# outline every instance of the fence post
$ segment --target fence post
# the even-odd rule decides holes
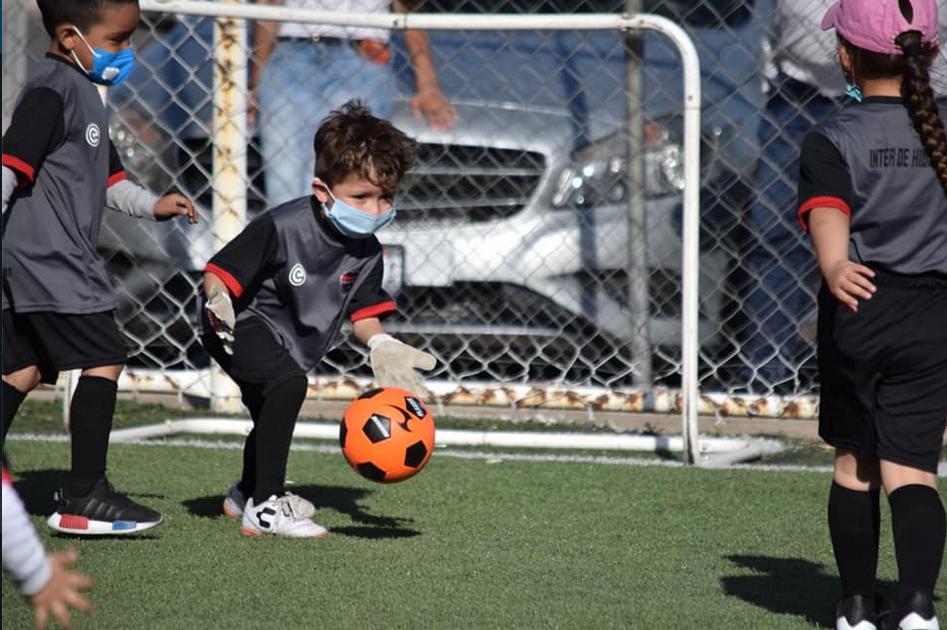
[[[214,250],[219,250],[242,230],[246,222],[247,195],[247,66],[249,57],[246,21],[228,17],[219,17],[215,20],[214,41],[213,123],[212,129],[213,147],[213,218]],[[211,410],[218,412],[234,412],[239,410],[239,394],[234,383],[214,364],[211,369]],[[243,4],[245,0],[221,0],[222,4]]]
[[[631,30],[626,33],[626,92],[628,135],[628,152],[626,166],[626,177],[628,197],[628,259],[627,263],[628,305],[631,322],[631,348],[635,381],[650,389],[652,382],[652,351],[650,335],[649,312],[650,299],[649,288],[647,230],[647,219],[644,199],[643,130],[643,50],[640,30]],[[626,0],[625,10],[628,16],[639,15],[641,8],[641,0]]]

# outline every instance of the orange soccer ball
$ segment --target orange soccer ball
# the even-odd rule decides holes
[[[434,447],[435,426],[433,418],[421,399],[406,390],[389,387],[369,390],[363,393],[347,407],[340,428],[340,444],[345,458],[351,467],[367,479],[382,483],[392,483],[405,480],[418,473],[426,464]]]

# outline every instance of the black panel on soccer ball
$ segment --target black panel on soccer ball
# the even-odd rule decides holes
[[[363,426],[363,431],[368,438],[373,443],[377,443],[383,440],[390,438],[391,434],[391,423],[390,419],[379,414],[372,414]]]
[[[380,482],[384,481],[385,476],[385,472],[370,462],[358,464],[357,468],[361,475],[373,481]]]
[[[345,442],[347,434],[347,426],[344,421],[340,423],[340,430],[339,439],[340,445],[344,450],[345,446]]]
[[[371,398],[385,390],[382,388],[375,388],[366,391],[360,394],[356,399],[366,399]]]
[[[414,468],[418,467],[422,462],[427,454],[427,449],[422,441],[418,441],[407,448],[405,454],[404,464]]]
[[[422,403],[413,397],[405,397],[405,407],[418,418],[423,419],[427,415]]]

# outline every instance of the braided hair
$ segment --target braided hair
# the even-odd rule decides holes
[[[947,133],[939,112],[930,83],[929,70],[932,58],[936,53],[936,47],[929,43],[921,42],[921,34],[917,31],[907,31],[899,35],[894,41],[904,53],[904,61],[901,88],[901,95],[904,103],[907,108],[914,126],[918,133],[945,192],[947,195]]]

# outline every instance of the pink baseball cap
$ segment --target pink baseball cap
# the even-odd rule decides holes
[[[900,10],[898,0],[838,0],[827,11],[821,24],[823,30],[836,29],[838,33],[853,45],[870,51],[887,54],[902,54],[902,50],[895,43],[895,38],[904,31],[915,30],[921,33],[922,42],[938,44],[938,14],[935,0],[908,0],[913,8],[913,20],[909,22],[905,20]]]

